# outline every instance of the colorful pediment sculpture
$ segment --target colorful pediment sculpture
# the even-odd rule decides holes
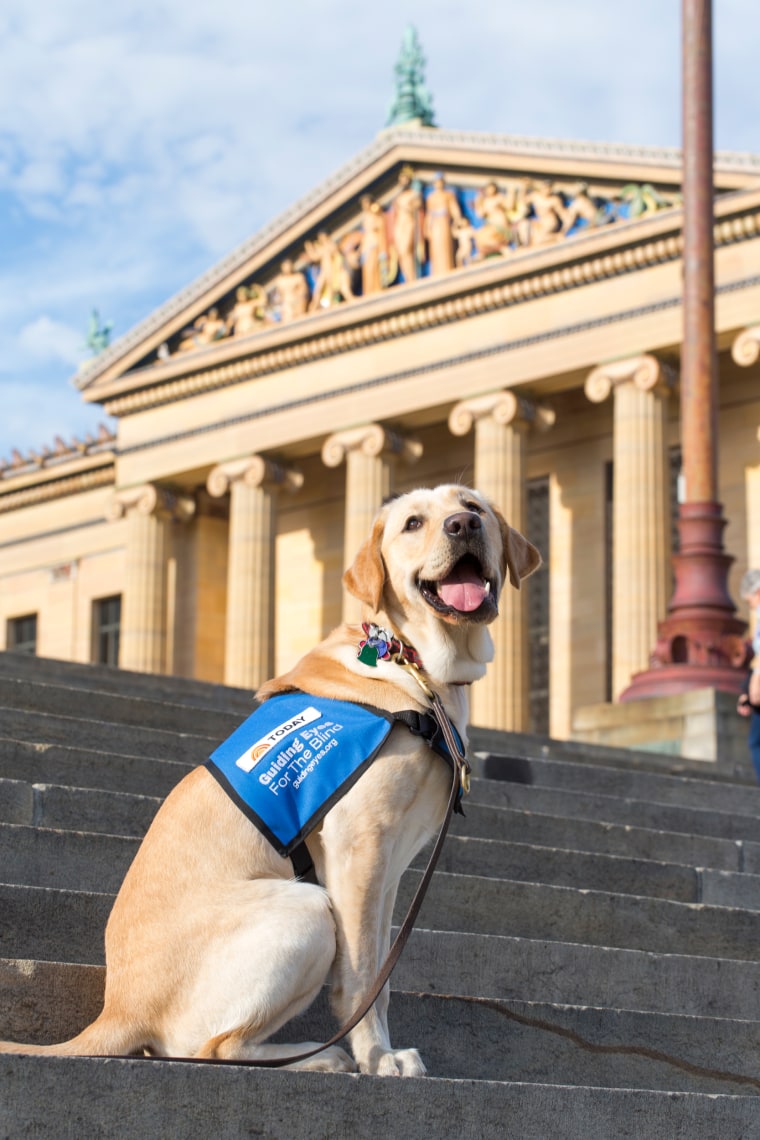
[[[681,203],[679,193],[659,190],[652,185],[630,183],[611,191],[602,191],[583,181],[561,182],[546,178],[490,179],[479,186],[451,185],[442,171],[422,180],[409,165],[401,168],[395,190],[383,203],[366,192],[359,200],[355,225],[336,234],[326,228],[304,241],[301,253],[280,262],[279,271],[268,281],[240,283],[234,294],[197,318],[174,341],[160,346],[159,359],[209,346],[219,340],[246,336],[343,304],[421,279],[449,274],[488,259],[506,257],[518,251],[547,246],[587,230],[641,217]]]

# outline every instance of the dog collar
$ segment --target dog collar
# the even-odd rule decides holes
[[[359,643],[357,658],[368,666],[377,667],[379,660],[393,662],[412,671],[427,695],[432,697],[432,692],[424,679],[425,670],[421,659],[415,648],[408,645],[390,631],[373,623],[362,622],[362,629],[365,636]],[[468,686],[471,682],[449,682],[456,686]]]
[[[362,622],[362,629],[365,636],[359,643],[358,658],[363,664],[373,667],[377,667],[378,660],[393,661],[399,664],[410,664],[421,670],[423,666],[418,653],[413,647],[404,643],[390,631],[373,623]]]

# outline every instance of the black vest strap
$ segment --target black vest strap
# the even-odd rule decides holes
[[[319,885],[314,864],[305,842],[301,841],[293,850],[290,854],[290,858],[294,869],[296,879],[302,881],[310,883],[314,885]]]

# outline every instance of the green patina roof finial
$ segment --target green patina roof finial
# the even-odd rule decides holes
[[[87,337],[85,344],[95,356],[99,354],[109,347],[110,343],[110,336],[112,328],[112,322],[108,322],[101,326],[99,313],[97,309],[93,308],[91,312]]]
[[[416,30],[411,24],[405,29],[400,56],[394,68],[396,78],[394,99],[390,109],[386,127],[415,122],[423,126],[435,126],[432,98],[424,83],[424,69],[426,61],[420,45]]]

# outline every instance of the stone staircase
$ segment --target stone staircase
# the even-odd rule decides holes
[[[464,820],[456,817],[417,927],[392,979],[391,1024],[394,1044],[419,1046],[431,1074],[427,1080],[385,1080],[349,1075],[295,1073],[161,1061],[0,1056],[0,1137],[265,1137],[269,1140],[334,1137],[579,1138],[601,1140],[620,1137],[731,1140],[760,1134],[760,805],[750,770],[729,779],[674,757],[638,754],[476,731],[473,742],[480,753]],[[73,1035],[99,1011],[103,980],[103,930],[118,885],[162,796],[251,710],[250,693],[219,686],[50,661],[0,653],[0,1038],[53,1042]],[[333,1025],[323,1000],[282,1032],[282,1038],[325,1037]],[[423,858],[403,879],[399,909],[405,908],[420,874]]]

